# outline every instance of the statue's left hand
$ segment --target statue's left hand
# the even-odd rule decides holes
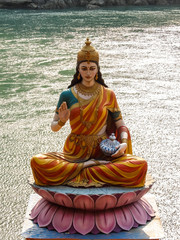
[[[112,155],[110,156],[114,158],[116,157],[119,157],[123,155],[127,147],[127,144],[125,143],[121,143],[119,149]]]

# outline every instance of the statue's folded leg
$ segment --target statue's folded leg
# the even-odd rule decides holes
[[[113,161],[107,164],[99,165],[83,169],[71,182],[73,183],[72,185],[83,186],[83,182],[86,182],[86,186],[88,186],[88,181],[92,186],[92,181],[94,182],[95,186],[99,183],[103,183],[109,185],[113,185],[127,187],[140,187],[144,186],[147,170],[147,164],[146,160],[142,159],[142,158],[131,155],[123,155],[123,156],[113,160]]]
[[[35,182],[35,184],[40,185],[61,185],[65,182],[75,177],[80,173],[83,168],[83,163],[72,163],[65,160],[55,153],[49,153],[47,154],[39,154],[34,156],[31,160],[31,166]]]

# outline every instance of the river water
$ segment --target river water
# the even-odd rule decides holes
[[[89,37],[100,54],[100,65],[105,81],[115,92],[125,121],[131,132],[132,136],[134,154],[146,158],[149,165],[149,171],[156,181],[150,193],[155,195],[165,234],[164,239],[173,240],[179,240],[179,189],[179,156],[180,150],[179,115],[180,91],[179,87],[180,65],[180,9],[176,7],[118,7],[91,11],[85,11],[81,9],[53,11],[0,10],[0,67],[0,106],[1,130],[0,134],[1,162],[1,240],[22,240],[20,235],[29,196],[33,192],[27,182],[31,173],[30,166],[30,157],[36,153],[61,150],[66,136],[70,130],[68,124],[61,132],[55,133],[51,132],[50,125],[60,93],[70,82],[76,66],[76,54],[85,42],[86,37]]]

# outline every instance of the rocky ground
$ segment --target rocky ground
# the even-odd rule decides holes
[[[61,9],[77,7],[83,7],[87,9],[97,9],[101,7],[112,6],[124,6],[131,5],[138,6],[159,5],[165,5],[180,4],[180,0],[0,0],[0,8],[17,8],[38,9]]]

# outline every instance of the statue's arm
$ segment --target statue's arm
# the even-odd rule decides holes
[[[119,129],[123,127],[125,128],[123,129],[127,128],[125,123],[123,119],[121,119],[115,122],[115,124],[117,129]],[[121,140],[121,142],[126,142],[127,138],[128,140],[128,135],[127,131],[121,131],[119,136],[118,136]]]
[[[127,128],[123,119],[121,119],[115,122],[118,134],[117,139],[118,140],[121,142],[120,148],[112,155],[110,156],[115,157],[119,157],[123,155],[127,147],[127,143],[128,135],[126,131]]]
[[[53,119],[51,123],[51,130],[55,132],[59,131],[59,130],[63,127],[58,124],[59,119],[59,115],[56,113],[55,112]]]

